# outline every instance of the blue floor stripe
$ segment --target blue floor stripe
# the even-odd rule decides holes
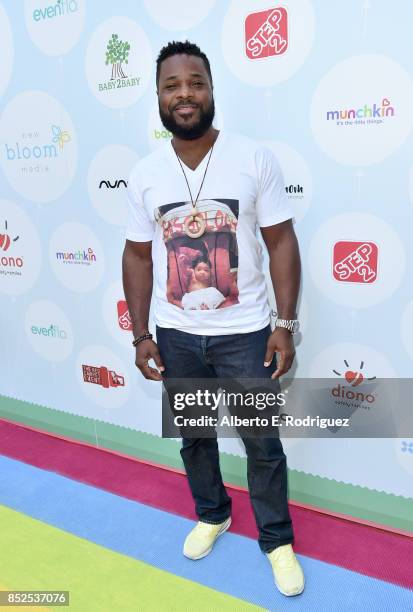
[[[323,611],[352,612],[364,610],[379,612],[399,610],[413,611],[413,592],[403,588],[319,561],[298,555],[306,576],[306,588],[303,594],[294,598],[284,598],[273,585],[270,565],[254,540],[228,532],[218,541],[212,554],[202,560],[194,562],[184,558],[181,551],[184,538],[193,525],[192,521],[115,495],[26,464],[0,456],[0,503],[44,522],[105,547],[145,562],[162,569],[264,607],[269,610]]]

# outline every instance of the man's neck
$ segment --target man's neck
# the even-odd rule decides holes
[[[187,165],[193,169],[199,164],[214,143],[220,132],[211,126],[205,134],[199,138],[190,140],[181,139],[175,136],[172,139],[172,144],[175,151],[184,162]]]

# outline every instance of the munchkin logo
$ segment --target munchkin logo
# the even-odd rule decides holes
[[[395,109],[388,98],[383,98],[380,104],[374,103],[371,107],[366,104],[363,107],[339,110],[328,110],[326,113],[326,121],[335,121],[337,125],[359,125],[383,123],[386,118],[395,116]]]
[[[56,17],[60,17],[78,11],[78,6],[76,0],[57,0],[56,4],[52,4],[44,8],[38,8],[34,10],[32,16],[33,20],[37,22],[42,20],[51,19]]]
[[[75,252],[66,252],[62,251],[60,252],[56,252],[56,259],[66,264],[82,264],[89,265],[92,263],[96,262],[96,256],[92,248],[88,247],[87,251],[83,250],[79,250]]]
[[[365,393],[361,391],[353,391],[350,387],[354,388],[366,382],[375,380],[377,376],[367,377],[362,371],[364,367],[364,361],[361,361],[358,370],[351,370],[348,361],[344,359],[344,364],[346,368],[343,373],[333,369],[333,373],[337,376],[342,377],[347,384],[338,384],[330,390],[331,396],[335,398],[335,403],[354,410],[358,408],[370,409],[370,406],[376,401],[376,396],[371,393]]]

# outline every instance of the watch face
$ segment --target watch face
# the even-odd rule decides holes
[[[299,321],[294,321],[294,322],[292,326],[292,333],[297,333],[299,330],[300,324],[299,326]]]

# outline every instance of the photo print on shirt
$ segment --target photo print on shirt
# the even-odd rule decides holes
[[[232,199],[210,199],[197,201],[198,214],[204,219],[206,226],[204,234],[197,238],[189,237],[184,230],[185,221],[191,217],[191,202],[178,202],[159,206],[155,211],[155,219],[161,226],[164,244],[167,250],[167,302],[185,310],[210,310],[232,306],[239,303],[239,293],[237,284],[238,262],[238,247],[236,234],[239,212],[239,201]]]

